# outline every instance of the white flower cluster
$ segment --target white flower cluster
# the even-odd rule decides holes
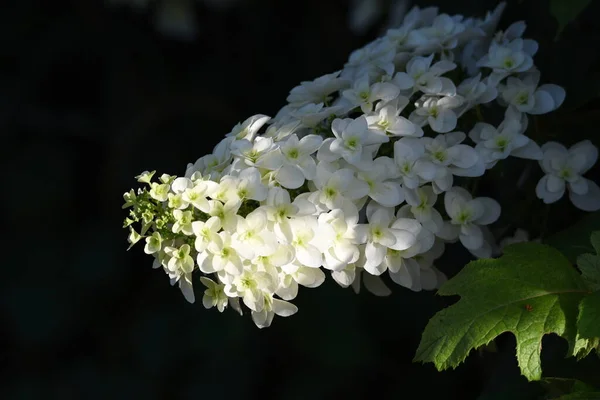
[[[558,200],[568,185],[574,205],[584,209],[599,209],[598,186],[580,176],[596,161],[596,149],[587,141],[568,150],[552,142],[541,147],[525,135],[529,114],[544,114],[560,106],[566,94],[562,88],[549,84],[538,86],[539,74],[532,61],[538,44],[521,36],[526,25],[521,22],[493,35],[503,5],[482,20],[440,14],[433,8],[410,10],[401,26],[353,53],[343,69],[292,88],[286,104],[273,119],[258,114],[239,124],[208,154],[189,165],[183,177],[161,176],[157,183],[151,180],[153,173],[145,172],[137,178],[150,188],[126,193],[126,206],[133,208],[125,224],[129,227],[131,244],[145,237],[145,252],[155,257],[154,267],[162,267],[190,303],[194,301],[193,272],[200,269],[205,290],[202,304],[223,311],[228,305],[242,313],[240,298],[258,327],[269,326],[275,314],[288,317],[298,310],[290,301],[296,297],[299,286],[316,287],[323,283],[326,269],[339,285],[359,290],[361,283],[378,296],[391,293],[380,276],[387,273],[393,282],[412,290],[435,289],[446,277],[433,265],[448,242],[459,242],[476,257],[491,257],[494,243],[486,226],[498,220],[501,205],[490,197],[472,197],[463,178],[478,177],[508,156],[538,160],[547,174],[538,185],[538,195],[547,202]],[[486,114],[502,116],[494,125],[483,121]],[[140,234],[131,227],[133,221],[143,224]]]

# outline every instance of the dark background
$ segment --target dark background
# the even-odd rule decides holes
[[[106,7],[101,1],[3,1],[0,13],[0,157],[3,246],[0,294],[0,399],[70,399],[141,398],[145,399],[254,398],[300,399],[359,398],[530,399],[543,394],[539,385],[527,384],[517,371],[512,335],[500,336],[497,352],[475,351],[459,369],[443,372],[411,361],[426,321],[438,310],[454,301],[427,293],[413,293],[390,283],[394,293],[388,299],[340,288],[330,278],[317,290],[302,289],[295,302],[301,310],[291,318],[276,318],[271,329],[258,330],[247,316],[204,310],[200,301],[191,306],[160,270],[151,270],[152,259],[136,247],[127,253],[127,231],[123,229],[122,193],[138,185],[133,177],[145,169],[182,175],[187,164],[208,152],[238,122],[255,113],[275,114],[294,85],[340,69],[351,51],[378,36],[383,16],[363,35],[352,34],[347,25],[348,0],[241,1],[229,9],[211,9],[199,2],[194,13],[199,27],[196,40],[179,41],[157,32],[152,22],[152,9],[137,13],[126,7]],[[524,18],[528,25],[526,36],[539,40],[540,50],[534,59],[542,72],[542,80],[565,86],[568,100],[560,111],[539,118],[540,142],[558,139],[568,145],[587,137],[599,145],[600,44],[599,3],[593,4],[554,41],[557,28],[546,1],[509,1],[499,28]],[[563,360],[567,346],[551,337],[544,340],[544,373],[548,376],[569,376],[600,384],[598,359]],[[555,216],[541,228],[532,222],[532,235],[563,228],[582,216],[564,201],[553,207]],[[443,12],[480,16],[495,6],[496,1],[437,1]],[[451,277],[469,258],[457,249],[436,265]],[[482,187],[483,194],[500,191],[502,184],[493,182]],[[196,298],[201,299],[202,285],[196,282]],[[418,1],[422,7],[435,2]]]

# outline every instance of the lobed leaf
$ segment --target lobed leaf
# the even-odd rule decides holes
[[[430,321],[425,329],[415,357],[415,361],[432,362],[441,370],[457,366],[466,358],[470,351],[488,343],[502,333],[511,331],[516,337],[518,363],[522,373],[528,380],[539,380],[542,374],[540,357],[542,336],[549,333],[554,333],[568,340],[571,354],[576,350],[578,307],[581,299],[589,293],[585,283],[577,272],[560,252],[549,246],[530,242],[517,244],[507,247],[503,256],[498,259],[484,259],[471,262],[458,274],[441,287],[438,294],[447,296],[458,295],[462,298],[455,304],[437,313]]]
[[[577,325],[580,337],[588,339],[600,338],[600,290],[582,299],[580,304],[579,311],[578,325]]]

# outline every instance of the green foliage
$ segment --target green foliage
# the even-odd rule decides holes
[[[558,38],[566,26],[578,16],[591,2],[591,0],[551,0],[550,5],[550,12],[558,22],[558,28],[555,39],[559,39]]]
[[[578,266],[582,273],[582,277],[590,289],[596,292],[582,300],[580,307],[580,311],[578,321],[578,329],[581,337],[587,339],[600,338],[600,231],[592,233],[591,238],[592,245],[596,251],[596,255],[587,253],[579,256],[577,260]]]
[[[577,392],[569,394],[557,398],[554,400],[600,400],[600,392]]]
[[[594,325],[594,319],[598,317],[598,307],[597,293],[590,296],[591,291],[586,281],[573,267],[567,258],[557,250],[549,246],[535,243],[522,243],[507,247],[503,256],[498,259],[484,259],[471,262],[459,273],[440,288],[438,295],[460,295],[461,299],[455,304],[437,313],[426,326],[414,361],[433,362],[439,370],[457,366],[463,362],[471,350],[485,345],[502,333],[510,332],[515,335],[517,343],[517,359],[522,374],[530,381],[541,379],[542,373],[540,356],[542,336],[549,333],[554,333],[569,341],[569,355],[584,356],[598,346],[596,331],[598,325]],[[578,321],[580,328],[585,327],[587,336],[578,332]]]
[[[544,398],[556,400],[567,399],[595,399],[598,393],[596,388],[588,384],[576,379],[564,378],[557,378],[545,378],[540,383],[546,392],[546,396]]]
[[[591,242],[596,252],[596,255],[588,253],[580,255],[577,259],[577,264],[582,273],[582,276],[590,288],[595,291],[600,290],[600,231],[592,233],[591,238]]]
[[[578,330],[581,337],[588,339],[596,338],[600,337],[600,291],[598,291],[582,300],[580,306],[580,311],[578,321]]]

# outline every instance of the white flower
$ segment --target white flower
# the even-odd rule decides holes
[[[478,61],[477,66],[491,68],[493,72],[491,78],[494,82],[498,82],[508,75],[521,72],[525,72],[529,70],[533,67],[533,62],[531,49],[527,47],[522,39],[518,38],[509,43],[501,45],[496,42],[492,42],[490,46],[489,51],[483,58]]]
[[[231,236],[227,231],[222,231],[212,238],[205,251],[198,254],[197,259],[198,266],[203,273],[211,273],[223,271],[231,275],[236,276],[241,274],[243,270],[242,260],[236,250],[232,245]]]
[[[219,218],[215,216],[209,218],[206,222],[200,221],[196,221],[192,222],[192,227],[193,233],[196,237],[195,242],[195,249],[199,252],[203,252],[207,247],[215,238],[217,234],[221,228],[221,222]]]
[[[526,136],[529,114],[540,114],[555,110],[564,102],[565,91],[557,85],[538,85],[540,74],[531,59],[538,49],[536,41],[521,38],[526,25],[521,21],[493,35],[505,4],[501,3],[483,19],[439,14],[437,7],[407,9],[405,1],[398,1],[390,15],[390,22],[403,20],[399,27],[352,53],[343,69],[300,84],[289,92],[288,102],[272,119],[259,113],[236,125],[212,151],[188,166],[183,177],[164,174],[152,182],[154,172],[145,171],[135,178],[145,187],[124,194],[125,208],[131,208],[124,224],[130,232],[128,240],[132,245],[145,238],[144,252],[154,257],[153,268],[162,267],[173,285],[178,284],[186,300],[195,302],[192,275],[197,264],[205,287],[202,305],[222,311],[229,306],[241,315],[246,307],[258,328],[269,327],[275,315],[291,316],[299,309],[288,301],[297,297],[299,286],[314,288],[324,283],[326,269],[340,286],[359,292],[362,284],[375,295],[386,296],[391,292],[379,275],[388,270],[392,281],[413,291],[435,289],[448,278],[433,265],[443,252],[446,243],[460,241],[474,257],[482,258],[497,255],[506,243],[526,239],[518,230],[514,238],[505,238],[499,247],[488,225],[500,218],[500,204],[488,197],[474,198],[461,187],[453,187],[455,177],[477,177],[508,156],[539,160],[545,174],[535,191],[547,204],[559,200],[567,188],[573,204],[584,210],[600,210],[600,187],[583,176],[597,160],[597,149],[587,140],[568,149],[552,141],[541,148]],[[455,130],[473,124],[473,116],[479,120],[468,134],[475,145],[463,144],[466,134]],[[444,221],[436,206],[439,194],[444,192],[444,208],[450,220]],[[497,126],[486,120],[504,114],[504,121]]]
[[[230,164],[231,160],[230,145],[235,141],[235,137],[226,137],[217,144],[213,150],[213,152],[200,158],[193,164],[188,164],[185,175],[185,177],[192,177],[196,172],[200,172],[201,175],[217,181],[221,176],[221,172]]]
[[[316,127],[319,123],[332,115],[334,115],[339,111],[339,107],[325,107],[323,103],[308,103],[298,109],[292,110],[289,113],[290,116],[299,120],[304,127],[312,128]]]
[[[232,232],[234,231],[237,225],[237,213],[242,203],[238,200],[231,200],[224,203],[220,201],[214,200],[210,200],[209,205],[210,209],[208,213],[211,217],[215,217],[219,218],[221,227],[226,230]]]
[[[400,89],[394,84],[387,82],[377,82],[371,85],[369,84],[369,75],[365,75],[353,82],[352,88],[343,91],[342,96],[348,100],[353,106],[360,106],[361,110],[365,113],[371,112],[373,108],[373,104],[377,101],[381,100],[386,101],[391,101],[399,95]]]
[[[387,136],[378,134],[369,130],[366,117],[362,116],[356,119],[347,118],[334,120],[331,127],[335,138],[329,138],[324,141],[317,154],[319,160],[330,162],[342,158],[351,164],[357,165],[364,161],[365,154],[362,149],[366,146],[388,142],[389,138]]]
[[[357,272],[361,272],[362,268],[358,267],[358,264],[364,264],[364,245],[360,246],[359,255],[359,259],[357,262],[348,264],[341,270],[332,270],[331,275],[332,277],[341,287],[346,288],[353,284],[355,280]]]
[[[263,299],[264,305],[261,311],[252,311],[251,314],[253,320],[257,327],[262,328],[269,327],[275,314],[282,317],[287,317],[294,314],[299,310],[296,306],[288,302],[274,298],[269,294],[265,293],[263,294],[264,300]]]
[[[357,179],[366,182],[369,188],[368,196],[380,204],[386,207],[394,207],[400,204],[404,201],[404,195],[403,190],[399,183],[392,179],[387,161],[392,162],[390,158],[378,157],[372,164],[370,169],[361,171],[357,171]]]
[[[325,279],[325,275],[320,268],[314,268],[306,267],[292,263],[281,266],[281,272],[279,275],[279,285],[275,293],[284,300],[291,300],[296,297],[298,290],[298,285],[310,288],[315,288],[321,285]]]
[[[392,293],[390,289],[384,283],[380,276],[376,276],[369,273],[363,268],[356,267],[355,272],[355,277],[352,283],[352,288],[357,295],[360,292],[361,282],[363,282],[366,289],[374,295],[383,297],[388,296]]]
[[[320,161],[317,167],[317,174],[314,183],[318,190],[314,193],[318,197],[318,201],[331,210],[337,208],[344,209],[344,202],[356,200],[366,196],[369,192],[369,186],[366,182],[356,179],[352,170],[347,168],[339,169],[331,171],[332,165]]]
[[[399,228],[395,228],[392,222],[394,214],[393,208],[387,208],[375,205],[377,203],[370,203],[367,207],[367,215],[369,223],[357,225],[355,229],[357,239],[359,243],[365,243],[365,261],[363,267],[366,271],[373,275],[379,275],[384,272],[387,267],[383,262],[387,249],[400,250],[405,250],[412,246],[416,241],[416,236],[411,232],[407,230]]]
[[[431,26],[424,27],[411,31],[408,37],[408,44],[417,48],[417,51],[421,53],[438,52],[443,52],[455,48],[458,44],[458,37],[465,29],[465,27],[458,18],[454,18],[446,14],[441,14],[436,16]]]
[[[194,263],[193,259],[190,255],[190,245],[185,244],[178,248],[169,246],[165,246],[165,257],[167,272],[172,284],[178,283],[180,290],[188,302],[194,303],[195,299],[194,295],[192,282],[191,278],[194,267]]]
[[[237,194],[237,185],[239,180],[237,177],[230,175],[226,175],[221,178],[221,180],[213,192],[210,197],[223,203],[232,202],[240,202],[240,198]],[[209,200],[209,212],[212,205]]]
[[[478,73],[476,76],[468,78],[461,82],[457,88],[457,93],[464,98],[464,105],[460,108],[463,110],[459,115],[476,105],[488,103],[497,98],[498,92],[496,86],[491,83],[488,78],[481,80],[481,73]]]
[[[168,262],[168,271],[173,272],[181,271],[184,273],[191,273],[194,268],[194,261],[190,254],[191,249],[189,245],[184,244],[178,248],[169,246],[165,246],[165,252],[170,258]]]
[[[395,43],[387,38],[379,38],[360,49],[353,51],[350,56],[342,72],[342,77],[352,79],[356,79],[366,74],[372,79],[376,79],[384,73],[391,76],[394,71],[394,60],[396,53]]]
[[[240,255],[246,259],[250,260],[257,256],[265,256],[274,252],[276,248],[277,244],[274,233],[266,229],[267,225],[267,217],[264,209],[258,208],[250,213],[244,218],[238,216],[238,221],[236,231],[232,236],[233,246]]]
[[[452,187],[453,181],[453,175],[460,176],[473,177],[482,176],[485,171],[485,166],[475,149],[467,145],[461,144],[467,136],[462,132],[450,132],[452,133],[438,135],[434,138],[426,137],[420,139],[425,148],[425,152],[430,162],[434,165],[436,170],[432,185],[433,189],[437,194],[445,191]]]
[[[236,194],[238,199],[242,201],[249,200],[262,201],[266,199],[268,193],[268,189],[261,181],[261,174],[257,168],[252,167],[243,170],[239,173],[236,188]]]
[[[533,140],[522,134],[523,128],[520,122],[512,118],[506,118],[497,129],[489,124],[481,122],[476,123],[474,127],[469,134],[469,137],[477,144],[475,148],[480,155],[485,164],[487,169],[494,167],[498,161],[511,156],[528,159],[541,160],[543,156],[541,149]]]
[[[432,247],[427,251],[413,257],[413,260],[416,261],[420,268],[417,274],[411,274],[410,278],[412,282],[410,289],[414,291],[427,290],[432,290],[440,287],[447,279],[444,273],[438,270],[433,264],[435,260],[443,255],[445,248],[444,242],[440,239],[436,239]]]
[[[443,219],[439,212],[433,207],[437,200],[438,195],[436,194],[431,186],[424,186],[414,189],[404,189],[407,204],[401,207],[397,213],[398,218],[403,217],[409,217],[409,213],[413,215],[425,228],[435,234],[443,227]]]
[[[414,257],[422,253],[429,251],[433,246],[435,241],[435,237],[433,233],[423,227],[418,221],[408,218],[398,218],[392,226],[398,229],[402,229],[411,232],[416,238],[415,243],[407,249],[401,251],[388,249],[384,261],[384,263],[389,271],[389,275],[394,282],[404,287],[421,289],[420,280],[420,273],[421,267]]]
[[[556,202],[564,195],[565,188],[569,188],[569,198],[576,207],[586,211],[595,211],[600,209],[600,189],[596,183],[581,176],[586,172],[596,163],[598,156],[598,150],[588,139],[574,145],[568,150],[561,144],[554,142],[548,142],[542,146],[543,158],[540,162],[540,166],[546,175],[538,182],[536,189],[537,196],[547,204]]]
[[[192,273],[186,273],[180,270],[175,273],[171,273],[169,274],[171,285],[177,283],[185,299],[190,303],[195,303],[195,295],[193,289],[192,277]]]
[[[182,211],[177,209],[173,211],[173,215],[175,218],[175,222],[172,227],[172,232],[175,233],[183,232],[186,235],[193,235],[192,225],[193,219],[191,211]]]
[[[540,76],[539,72],[535,71],[525,75],[522,80],[514,77],[509,77],[505,84],[500,84],[499,89],[503,101],[507,104],[521,112],[535,115],[548,113],[558,108],[563,102],[565,98],[565,91],[562,87],[552,84],[545,84],[537,88],[539,82]]]
[[[207,197],[211,195],[218,187],[218,183],[210,181],[197,180],[192,187],[186,188],[182,195],[182,200],[190,204],[201,211],[206,213],[210,208]]]
[[[230,133],[226,134],[226,137],[233,137],[238,140],[245,139],[251,141],[253,141],[261,127],[271,119],[267,115],[258,114],[251,117],[247,119],[244,122],[236,124]]]
[[[400,113],[408,103],[408,98],[400,96],[389,102],[382,102],[378,103],[374,113],[366,116],[367,123],[370,130],[377,132],[383,135],[394,136],[408,136],[419,137],[423,136],[423,130],[405,117],[399,115]]]
[[[189,205],[190,204],[183,200],[183,197],[181,193],[173,194],[175,193],[168,193],[167,197],[168,203],[169,204],[167,204],[169,208],[181,210],[186,209]]]
[[[266,213],[268,220],[273,223],[273,232],[277,235],[279,239],[283,240],[292,241],[292,235],[289,223],[289,218],[297,216],[301,216],[312,215],[316,210],[315,205],[301,197],[297,197],[292,203],[288,191],[282,188],[274,187],[270,189],[267,199],[267,203],[263,208]]]
[[[456,88],[453,82],[449,79],[445,77],[441,77],[441,75],[456,68],[456,64],[443,60],[431,65],[434,55],[432,54],[427,57],[414,57],[406,64],[406,72],[398,72],[394,77],[393,82],[401,89],[412,89],[413,93],[417,91],[432,95],[456,95]]]
[[[161,250],[162,244],[162,238],[159,232],[157,231],[150,236],[145,238],[146,244],[144,248],[144,252],[147,254],[153,254]]]
[[[152,182],[151,184],[151,188],[149,192],[150,196],[154,199],[162,202],[167,201],[168,198],[170,185],[165,183],[161,184],[160,184],[156,182]]]
[[[488,225],[494,222],[499,218],[501,209],[497,201],[487,197],[480,197],[473,199],[470,193],[461,187],[455,187],[445,193],[444,203],[447,214],[451,217],[451,236],[458,236],[461,242],[467,249],[472,250],[481,248],[484,244],[484,238],[480,226]]]
[[[318,243],[318,247],[322,249],[324,257],[324,262],[323,267],[330,270],[340,270],[350,263],[354,263],[358,260],[359,254],[358,243],[355,236],[355,228],[358,221],[358,212],[345,216],[343,211],[339,209],[335,209],[327,213],[321,214],[318,219],[319,227],[319,234],[321,239]]]
[[[455,129],[457,122],[457,115],[453,110],[461,106],[463,102],[463,98],[458,95],[454,96],[434,97],[425,96],[415,103],[416,109],[409,116],[409,120],[418,125],[423,126],[427,124],[436,132],[441,133],[445,133]]]
[[[204,292],[202,301],[205,308],[209,309],[215,307],[220,311],[218,312],[223,312],[228,303],[228,298],[224,291],[224,285],[216,283],[210,279],[205,277],[200,277],[200,281],[208,288]]]
[[[436,171],[435,166],[430,162],[424,159],[425,150],[424,143],[418,139],[405,137],[394,143],[394,160],[398,168],[398,173],[402,181],[405,188],[414,189],[421,185],[422,182],[428,182],[434,179]]]
[[[318,150],[323,141],[322,137],[310,134],[305,136],[300,140],[296,134],[291,134],[280,146],[276,151],[273,151],[266,156],[262,166],[277,171],[275,178],[282,186],[292,189],[302,186],[305,179],[314,179],[316,172],[316,164],[312,154]]]
[[[294,218],[289,221],[292,238],[290,244],[294,247],[296,260],[301,264],[308,267],[319,268],[322,264],[322,254],[316,245],[318,238],[317,234],[318,228],[318,223],[316,218],[312,216],[306,216],[302,217]]]
[[[263,136],[263,137],[272,138],[276,141],[280,141],[302,129],[302,125],[301,121],[297,120],[292,120],[285,123],[274,123],[269,126]]]
[[[265,305],[265,298],[264,294],[272,294],[276,288],[276,282],[273,282],[272,278],[268,273],[254,270],[254,268],[245,268],[242,273],[236,276],[233,280],[231,284],[226,284],[224,288],[225,294],[230,297],[241,297],[246,306],[253,311],[258,312],[262,311]]]
[[[526,29],[526,23],[523,21],[519,21],[512,23],[505,31],[499,30],[494,36],[494,40],[499,44],[506,44],[517,38],[521,38]]]
[[[304,81],[298,86],[292,89],[286,100],[293,106],[302,106],[309,103],[330,103],[332,98],[330,94],[349,86],[349,80],[339,77],[341,70],[333,73],[321,76],[312,81]]]
[[[171,184],[171,190],[176,194],[184,193],[186,190],[193,187],[193,182],[189,179],[184,177],[181,177],[174,179],[172,183]]]
[[[257,166],[262,166],[261,163],[264,157],[270,153],[274,147],[273,138],[258,137],[253,141],[245,139],[237,140],[231,144],[231,154],[237,158],[231,168],[240,169]],[[241,162],[241,166],[237,164]]]

